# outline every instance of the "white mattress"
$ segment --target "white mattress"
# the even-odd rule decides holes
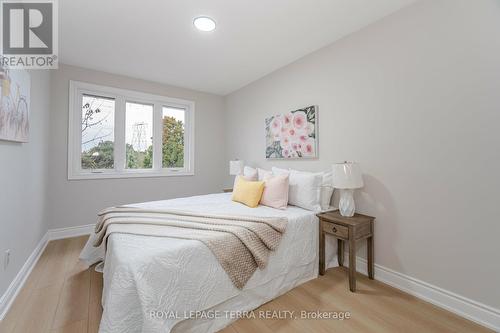
[[[236,319],[223,311],[246,311],[251,310],[304,282],[317,277],[318,271],[318,221],[315,213],[290,205],[285,211],[262,206],[252,208],[230,201],[230,192],[137,204],[132,206],[148,208],[175,208],[196,212],[237,214],[257,216],[286,216],[289,222],[278,249],[272,254],[266,269],[257,271],[242,290],[235,288],[221,266],[208,248],[200,241],[124,234],[112,234],[109,238],[104,268],[103,313],[99,332],[216,332]],[[97,261],[102,254],[101,249],[95,250],[88,242],[80,257],[90,263]],[[336,258],[336,243],[327,238],[327,262],[332,262]],[[217,319],[197,318],[191,311],[209,310],[206,314],[217,315]]]

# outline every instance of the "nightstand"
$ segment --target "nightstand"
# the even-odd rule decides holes
[[[353,217],[343,217],[338,210],[331,212],[321,213],[317,215],[320,221],[319,230],[319,275],[325,275],[325,233],[331,234],[337,238],[338,246],[338,260],[339,266],[343,266],[344,250],[344,241],[348,242],[349,246],[349,285],[352,292],[356,291],[356,281],[355,277],[356,269],[356,240],[367,239],[368,273],[370,279],[374,279],[374,249],[373,230],[375,217],[365,215],[356,213]]]
[[[223,189],[224,194],[225,193],[228,193],[233,192],[233,189],[231,188],[227,188]]]

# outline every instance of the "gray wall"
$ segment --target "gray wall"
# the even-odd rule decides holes
[[[273,165],[309,170],[327,170],[332,163],[345,160],[358,161],[364,171],[365,188],[357,194],[358,211],[377,216],[375,232],[375,253],[376,263],[500,309],[498,290],[500,271],[498,263],[500,225],[499,220],[500,178],[497,174],[500,162],[500,0],[435,0],[419,2],[325,48],[303,58],[227,96],[226,104],[227,124],[227,159],[238,157],[253,165],[269,168]],[[264,117],[314,104],[319,105],[319,159],[314,161],[265,161]]]
[[[97,212],[106,207],[121,204],[164,199],[217,192],[221,191],[225,175],[228,171],[222,144],[224,140],[224,99],[219,96],[140,80],[66,65],[62,65],[52,76],[52,106],[50,139],[51,155],[49,178],[50,187],[49,198],[49,218],[50,228],[61,228],[95,223]],[[77,180],[67,181],[67,149],[69,80],[81,81],[195,101],[195,176],[119,179]]]
[[[14,278],[47,230],[46,209],[46,202],[49,122],[50,102],[50,75],[49,71],[34,70],[29,73],[31,77],[30,104],[30,130],[29,143],[16,143],[0,141],[0,164],[1,168],[0,177],[0,297],[4,293]],[[11,261],[6,271],[3,267],[4,251],[11,248]]]

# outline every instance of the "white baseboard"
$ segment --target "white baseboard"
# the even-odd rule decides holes
[[[478,302],[420,280],[398,272],[375,263],[375,279],[442,308],[489,328],[496,332],[500,332],[500,310]],[[356,265],[357,272],[367,275],[367,260],[357,256]],[[344,266],[348,267],[349,261],[347,252],[344,261]]]
[[[39,242],[23,266],[0,299],[0,321],[3,319],[12,305],[16,297],[24,285],[29,275],[38,261],[48,242],[52,240],[61,239],[80,236],[90,234],[93,230],[95,225],[86,225],[82,226],[54,229],[49,229]]]
[[[91,234],[94,230],[96,224],[88,224],[90,225],[85,225],[74,227],[61,228],[55,229],[50,229],[48,232],[48,241],[53,240],[62,239],[87,235]]]
[[[29,275],[38,261],[46,246],[48,242],[48,231],[42,238],[39,242],[34,250],[31,254],[5,292],[0,299],[0,321],[4,318],[15,299],[25,283]]]

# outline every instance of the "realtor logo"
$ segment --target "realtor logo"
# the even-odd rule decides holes
[[[56,53],[57,49],[57,4],[54,0],[36,1],[2,0],[1,5],[2,34],[1,53],[0,65],[10,68],[21,68],[40,69],[57,68],[57,57]]]

